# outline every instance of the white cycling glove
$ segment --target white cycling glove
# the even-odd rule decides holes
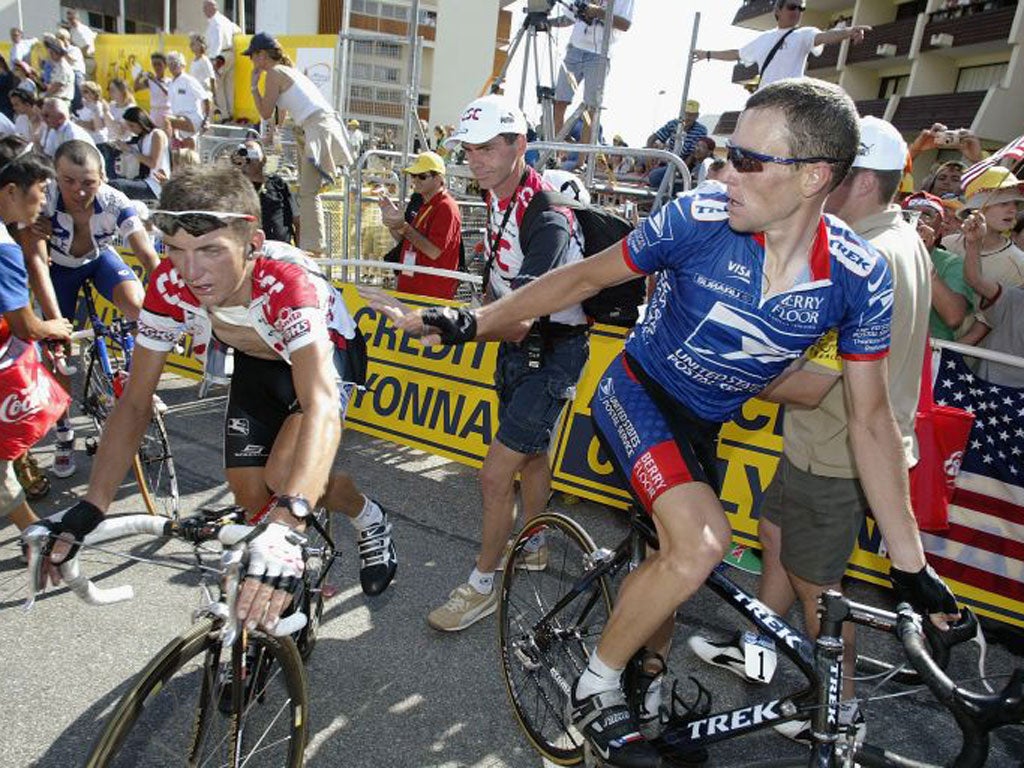
[[[276,589],[292,590],[304,569],[300,545],[303,539],[301,534],[281,523],[268,523],[264,530],[249,542],[249,564],[247,576],[271,585]]]

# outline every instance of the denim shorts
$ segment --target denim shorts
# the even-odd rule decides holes
[[[511,450],[528,455],[543,453],[548,450],[554,427],[565,404],[570,397],[589,354],[589,346],[586,334],[580,334],[555,341],[545,349],[542,366],[538,369],[529,368],[526,351],[518,344],[502,343],[499,350],[495,372],[495,385],[498,397],[498,413],[499,423],[496,439]]]
[[[559,70],[555,94],[556,101],[569,102],[573,100],[574,91],[567,74],[571,74],[578,85],[581,80],[584,84],[583,103],[588,106],[597,106],[597,91],[603,67],[607,76],[608,63],[604,57],[599,54],[579,49],[569,44],[562,66]]]

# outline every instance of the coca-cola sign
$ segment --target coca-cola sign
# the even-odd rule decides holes
[[[0,402],[0,422],[11,424],[21,421],[42,410],[51,397],[51,389],[49,380],[43,376],[39,376],[31,387],[10,392]]]

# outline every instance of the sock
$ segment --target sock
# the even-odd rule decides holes
[[[351,518],[353,525],[359,530],[363,530],[382,521],[383,519],[383,513],[380,507],[370,499],[364,496],[365,503],[361,511],[355,518]]]
[[[480,572],[475,566],[469,577],[468,582],[478,593],[486,595],[493,592],[494,572],[484,573]]]
[[[581,700],[594,694],[618,688],[623,668],[613,668],[604,663],[599,657],[595,651],[591,656],[587,667],[576,684],[575,699]]]
[[[60,417],[56,423],[56,427],[58,431],[66,431],[71,430],[71,425],[70,421],[68,417]]]

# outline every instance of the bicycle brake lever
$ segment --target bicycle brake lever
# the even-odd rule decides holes
[[[49,529],[40,525],[31,525],[22,532],[22,539],[25,543],[27,551],[29,583],[29,595],[22,607],[24,611],[32,608],[38,594],[42,592],[45,585],[45,579],[43,575],[43,567],[45,559],[52,545],[51,533]]]
[[[950,626],[948,630],[942,630],[937,627],[926,617],[922,617],[922,627],[929,644],[932,656],[937,665],[943,670],[947,667],[950,655],[950,651],[954,646],[967,641],[974,640],[981,630],[977,617],[967,606],[960,606],[961,618]]]
[[[225,622],[224,634],[222,640],[223,645],[229,647],[235,642],[239,633],[240,623],[236,614],[236,603],[240,584],[244,553],[241,549],[225,549],[221,559],[223,570],[223,594],[227,609],[228,618]]]

